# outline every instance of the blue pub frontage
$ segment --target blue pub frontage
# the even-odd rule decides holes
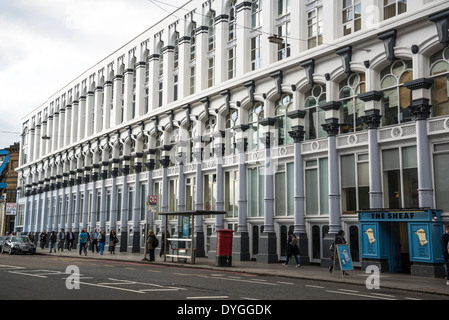
[[[410,275],[436,277],[444,277],[444,269],[441,251],[440,238],[444,231],[441,219],[442,211],[429,209],[377,210],[370,210],[358,211],[362,257],[362,269],[370,265],[377,265],[382,272],[410,273]]]

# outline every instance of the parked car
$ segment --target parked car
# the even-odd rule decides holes
[[[8,236],[0,236],[0,252],[1,252],[3,244],[5,241],[7,237]]]
[[[7,252],[10,254],[17,253],[21,253],[25,254],[26,253],[35,254],[36,252],[36,245],[30,241],[29,237],[27,236],[8,236],[4,242],[2,246],[2,253],[6,253]]]

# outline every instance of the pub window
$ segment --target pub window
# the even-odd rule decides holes
[[[419,207],[418,198],[418,182],[417,159],[417,151],[416,146],[412,146],[393,149],[383,150],[382,154],[383,168],[383,176],[384,204],[385,208],[395,209],[406,208],[415,208]]]
[[[368,154],[350,154],[341,156],[341,190],[342,210],[343,214],[355,214],[355,211],[369,208],[369,169]]]
[[[328,190],[328,158],[321,158],[312,160],[306,161],[305,169],[306,203],[306,215],[324,215],[329,213],[328,198],[329,191]]]

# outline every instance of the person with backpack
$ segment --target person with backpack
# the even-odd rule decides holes
[[[155,257],[154,252],[155,248],[158,246],[159,242],[157,238],[152,230],[151,229],[148,233],[147,242],[147,248],[149,252],[150,257],[149,261],[155,261]]]
[[[286,261],[287,262],[283,263],[283,266],[287,267],[290,257],[293,255],[295,259],[297,264],[296,267],[299,268],[300,264],[298,256],[301,253],[297,244],[297,239],[292,230],[291,229],[288,233],[287,242],[287,254]]]

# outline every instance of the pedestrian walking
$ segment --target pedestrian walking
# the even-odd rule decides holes
[[[29,236],[30,242],[34,243],[35,239],[34,233],[32,231]]]
[[[84,254],[87,255],[87,241],[88,235],[85,231],[84,229],[83,229],[79,236],[80,241],[79,246],[79,255],[81,255],[81,252],[84,251]]]
[[[341,244],[346,244],[346,242],[345,237],[344,239],[345,234],[343,230],[340,230],[335,237],[333,244],[331,245],[332,257],[331,255],[332,264],[329,269],[329,272],[332,273],[334,265],[335,264],[339,263],[338,257],[338,253],[335,257],[335,246]],[[346,274],[348,273],[344,272],[345,275],[348,275]]]
[[[100,249],[100,254],[103,255],[106,239],[105,233],[103,229],[100,233],[99,242],[98,240]]]
[[[75,238],[75,236],[73,232],[72,233],[72,229],[71,229],[67,232],[66,236],[68,244],[68,249],[70,252],[73,247],[73,245]]]
[[[115,249],[117,242],[118,244],[118,239],[117,237],[114,229],[111,229],[111,231],[109,237],[109,250],[111,254],[115,254]]]
[[[44,229],[40,236],[40,243],[41,249],[45,249],[44,248],[47,244],[47,234],[45,230]]]
[[[147,242],[147,250],[148,248],[150,258],[149,261],[155,261],[155,255],[154,255],[156,244],[155,246],[155,241],[154,239],[156,238],[154,233],[151,229],[148,233]]]
[[[449,285],[449,237],[449,226],[446,226],[445,231],[440,240],[442,249],[442,253],[444,261],[444,265],[446,273],[446,285]]]
[[[50,235],[50,253],[52,252],[52,248],[56,254],[56,248],[57,236],[55,232],[53,230]]]
[[[64,229],[61,229],[61,230],[58,236],[58,250],[59,252],[60,248],[62,253],[64,249],[65,239],[65,233]]]
[[[296,267],[299,268],[300,264],[298,256],[300,253],[300,251],[297,243],[297,239],[292,230],[289,230],[287,238],[287,249],[286,262],[282,265],[285,266],[286,268],[292,255],[294,257],[296,261]]]
[[[93,254],[94,252],[95,249],[97,253],[99,252],[99,248],[98,243],[99,235],[96,228],[93,229],[95,230],[91,233],[90,237],[91,243],[91,249]]]

